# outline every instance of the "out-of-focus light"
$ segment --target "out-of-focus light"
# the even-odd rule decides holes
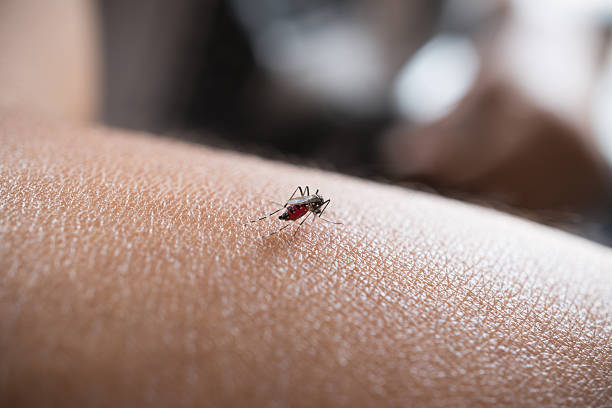
[[[397,110],[401,115],[421,124],[429,123],[438,119],[449,113],[452,109],[466,94],[474,84],[480,68],[480,59],[471,41],[459,36],[443,35],[438,35],[431,40],[416,53],[403,68],[397,76],[394,88],[394,104]]]
[[[337,20],[333,24],[307,29],[294,24],[278,22],[269,27],[262,36],[258,38],[256,50],[258,59],[263,66],[288,83],[322,99],[342,110],[363,113],[379,109],[384,85],[385,73],[384,59],[374,38],[365,28],[350,22]]]
[[[601,73],[594,89],[591,110],[591,124],[597,141],[601,150],[607,159],[609,163],[612,163],[612,43],[608,43],[606,51],[602,53],[606,58],[602,65]],[[609,32],[612,28],[612,4],[609,4],[609,8],[600,14],[599,19],[602,28]]]
[[[612,2],[597,0],[511,0],[512,17],[497,47],[497,63],[501,71],[506,73],[526,96],[543,108],[555,112],[573,122],[584,123],[584,108],[588,102],[599,51],[595,28],[596,20],[612,8]]]
[[[521,20],[528,21],[536,21],[540,24],[558,25],[559,20],[587,20],[595,18],[600,14],[612,11],[612,2],[609,0],[540,0],[536,1],[530,0],[512,0],[513,11]]]
[[[595,94],[592,112],[592,120],[594,131],[603,152],[609,161],[612,162],[612,68],[607,73],[600,81]]]
[[[383,110],[389,70],[383,49],[371,27],[362,20],[352,9],[351,3],[320,0],[307,2],[275,0],[264,0],[256,2],[249,0],[230,0],[231,4],[236,15],[249,33],[258,63],[271,73],[271,77],[315,100],[325,103],[340,112],[351,114],[375,114]]]

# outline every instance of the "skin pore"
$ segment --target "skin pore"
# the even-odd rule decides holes
[[[608,249],[564,233],[494,211],[404,189],[129,132],[64,124],[1,108],[0,121],[0,406],[179,406],[183,405],[406,406],[604,406],[612,399],[611,306],[612,253]],[[273,237],[264,236],[285,224],[276,218],[244,227],[243,222],[276,209],[272,201],[285,201],[297,185],[310,185],[332,201],[324,216],[345,225],[307,221],[294,239],[291,227]]]

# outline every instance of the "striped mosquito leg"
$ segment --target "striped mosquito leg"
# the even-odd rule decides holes
[[[294,191],[293,193],[287,201],[287,203],[285,204],[285,208],[287,204],[293,198],[298,190],[300,191],[300,195],[302,196],[304,195],[301,186],[298,186]]]
[[[269,234],[268,236],[271,236],[281,232],[283,230],[290,226],[292,224],[287,224],[281,228],[280,229]]]
[[[331,221],[324,218],[322,218],[322,215],[325,210],[329,204],[330,202],[330,198],[323,203],[323,208],[318,215],[320,219],[329,223],[337,225],[341,225],[344,223]]]
[[[308,218],[313,213],[309,212],[306,216],[300,223],[294,232],[293,236],[295,237],[299,229],[302,225]]]
[[[272,216],[273,215],[284,209],[286,207],[281,207],[275,211],[265,216],[259,217],[258,219],[250,220],[246,223],[242,224],[244,225],[248,225],[250,223],[252,223],[260,221]]]

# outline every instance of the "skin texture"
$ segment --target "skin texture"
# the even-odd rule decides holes
[[[4,109],[0,113],[0,406],[221,406],[606,406],[612,398],[611,312],[611,250],[561,232],[486,209],[394,187],[127,132],[59,124]],[[285,225],[278,218],[244,227],[242,222],[275,209],[271,201],[284,201],[298,184],[312,186],[333,200],[325,215],[343,226],[306,222],[294,240],[290,228],[270,238],[261,236]]]

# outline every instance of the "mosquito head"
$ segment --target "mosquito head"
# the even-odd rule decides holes
[[[321,207],[322,207],[324,202],[322,197],[318,196],[317,195],[318,200],[312,203],[311,206],[313,212],[318,215],[321,211]]]

